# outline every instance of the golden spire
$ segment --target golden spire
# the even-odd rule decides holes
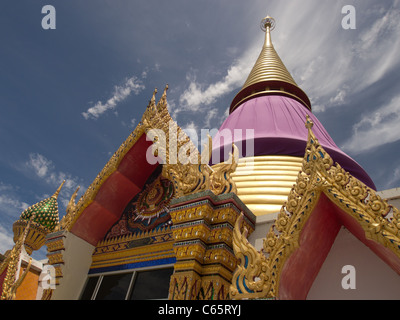
[[[57,199],[60,192],[66,180],[63,180],[61,184],[54,194],[51,196],[56,199]]]
[[[295,99],[311,110],[311,104],[307,96],[298,86],[292,77],[275,50],[271,40],[271,32],[275,26],[275,20],[267,15],[261,22],[261,28],[265,33],[265,40],[260,54],[255,64],[242,88],[233,100],[230,108],[230,112],[237,108],[240,104],[249,99],[256,96],[271,94],[285,95]]]

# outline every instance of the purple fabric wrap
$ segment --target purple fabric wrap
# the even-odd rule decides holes
[[[213,139],[213,154],[211,164],[220,163],[217,155],[219,152],[221,161],[228,158],[232,142],[238,146],[240,156],[277,155],[304,156],[308,135],[305,125],[307,113],[314,123],[312,130],[322,146],[336,162],[340,164],[343,168],[368,186],[376,190],[374,183],[369,176],[358,163],[338,148],[332,139],[317,118],[307,109],[297,101],[288,97],[276,95],[268,95],[254,98],[245,102],[229,115],[220,128],[217,134]],[[251,143],[252,138],[251,129],[253,129],[254,139],[254,150],[252,150]],[[246,134],[246,128],[250,130]]]

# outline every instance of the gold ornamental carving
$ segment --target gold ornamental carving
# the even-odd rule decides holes
[[[391,250],[400,259],[400,215],[398,209],[390,205],[380,197],[370,188],[344,170],[338,163],[334,164],[332,159],[319,143],[312,131],[313,123],[307,115],[306,125],[308,132],[308,140],[302,168],[285,204],[283,205],[277,218],[264,239],[262,250],[258,251],[247,241],[246,228],[242,233],[241,218],[237,220],[233,235],[233,248],[236,256],[240,261],[238,267],[234,273],[230,289],[231,299],[244,299],[275,298],[279,297],[279,287],[280,275],[285,262],[299,245],[298,240],[305,223],[310,216],[321,194],[324,193],[332,202],[357,221],[364,231],[367,238],[376,242]]]
[[[174,247],[175,254],[177,260],[174,266],[174,273],[171,278],[169,299],[175,300],[186,299],[229,299],[229,287],[232,279],[232,275],[237,265],[237,259],[232,248],[233,232],[233,226],[241,211],[240,206],[246,211],[246,218],[243,223],[250,231],[254,231],[254,222],[255,218],[244,206],[235,195],[215,196],[211,191],[197,195],[196,199],[192,197],[179,199],[172,205],[170,212],[173,223],[172,229],[175,242]]]
[[[103,183],[107,180],[110,175],[116,171],[121,161],[127,153],[144,134],[153,142],[152,150],[155,157],[159,157],[163,164],[162,175],[173,182],[175,190],[175,198],[211,189],[215,194],[236,193],[237,189],[231,175],[236,169],[238,158],[238,151],[235,145],[229,159],[217,170],[213,170],[208,164],[211,154],[211,138],[201,155],[191,140],[172,118],[168,111],[167,94],[167,85],[160,99],[156,104],[156,97],[157,90],[155,90],[139,124],[113,155],[85,192],[76,203],[76,198],[79,187],[73,194],[67,208],[67,213],[60,222],[59,229],[69,231],[82,213],[94,200]],[[170,136],[170,132],[174,132],[174,137]]]
[[[155,95],[158,91],[154,91],[153,96],[142,120],[146,127],[146,134],[153,139],[153,154],[161,158],[163,165],[162,175],[166,178],[172,181],[175,187],[175,198],[207,190],[212,190],[215,195],[233,192],[236,193],[237,189],[231,175],[236,170],[238,159],[238,148],[233,144],[233,152],[230,153],[230,158],[221,166],[217,170],[213,170],[208,164],[211,156],[212,144],[212,140],[209,136],[208,143],[204,147],[203,153],[200,153],[197,148],[183,130],[176,123],[171,117],[167,109],[166,92],[168,88],[167,86],[158,104],[155,103]]]
[[[0,274],[6,271],[6,275],[4,281],[3,280],[2,292],[0,300],[15,300],[16,294],[17,289],[22,283],[30,269],[32,261],[32,257],[31,256],[26,268],[18,278],[18,273],[21,262],[21,258],[22,250],[32,223],[35,217],[33,213],[25,228],[22,234],[18,237],[16,242],[14,246],[11,251],[7,254],[5,259],[0,266]]]

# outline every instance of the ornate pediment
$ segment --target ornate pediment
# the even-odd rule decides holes
[[[312,214],[322,194],[323,194],[331,201],[332,205],[337,207],[363,230],[365,239],[375,243],[384,251],[391,256],[387,262],[397,261],[392,266],[399,274],[400,258],[400,215],[398,209],[390,205],[378,196],[375,191],[368,187],[343,169],[339,164],[333,163],[332,159],[319,143],[312,131],[313,122],[307,116],[306,125],[308,132],[308,141],[303,161],[303,166],[293,187],[275,222],[265,237],[262,250],[258,251],[247,241],[246,230],[241,231],[241,218],[237,220],[234,232],[233,246],[236,256],[240,262],[234,274],[230,291],[232,299],[238,299],[279,298],[279,291],[282,272],[285,264],[289,258],[300,245],[299,239],[305,225]]]
[[[168,111],[167,94],[167,85],[160,99],[156,103],[156,89],[140,121],[135,129],[117,150],[76,204],[75,200],[78,189],[73,195],[67,209],[67,213],[63,218],[60,224],[60,229],[69,231],[82,213],[95,199],[101,187],[110,176],[117,171],[120,164],[126,155],[145,133],[146,139],[153,142],[150,154],[146,154],[146,161],[150,156],[163,166],[162,173],[163,177],[170,180],[174,185],[176,198],[186,195],[211,189],[216,194],[236,192],[236,187],[231,177],[231,173],[235,171],[237,165],[238,153],[237,147],[233,145],[233,150],[227,162],[223,163],[217,170],[213,170],[208,164],[211,154],[211,138],[201,154],[185,132],[172,118]]]

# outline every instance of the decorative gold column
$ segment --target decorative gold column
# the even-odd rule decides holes
[[[63,254],[65,250],[64,239],[65,241],[67,231],[61,230],[62,231],[55,232],[47,235],[46,240],[47,251],[48,263],[54,267],[56,274],[56,285],[58,285],[60,279],[63,275],[62,270],[64,263]]]
[[[65,251],[65,246],[64,241],[68,232],[68,231],[64,230],[60,230],[55,232],[51,233],[46,236],[46,241],[45,243],[47,247],[47,252],[48,264],[54,267],[55,273],[55,285],[58,286],[63,275],[64,260],[63,255]],[[48,288],[43,290],[43,294],[42,295],[41,300],[51,300],[52,295],[55,288]]]
[[[199,299],[222,300],[229,299],[229,289],[233,273],[237,265],[237,260],[234,255],[232,242],[234,225],[240,213],[244,213],[244,223],[251,233],[254,229],[255,217],[251,212],[235,194],[231,193],[217,196],[209,190],[172,200],[170,210],[173,225],[172,230],[175,241],[174,248],[177,260],[174,267],[174,273],[171,277],[169,295],[170,300],[192,300]]]

